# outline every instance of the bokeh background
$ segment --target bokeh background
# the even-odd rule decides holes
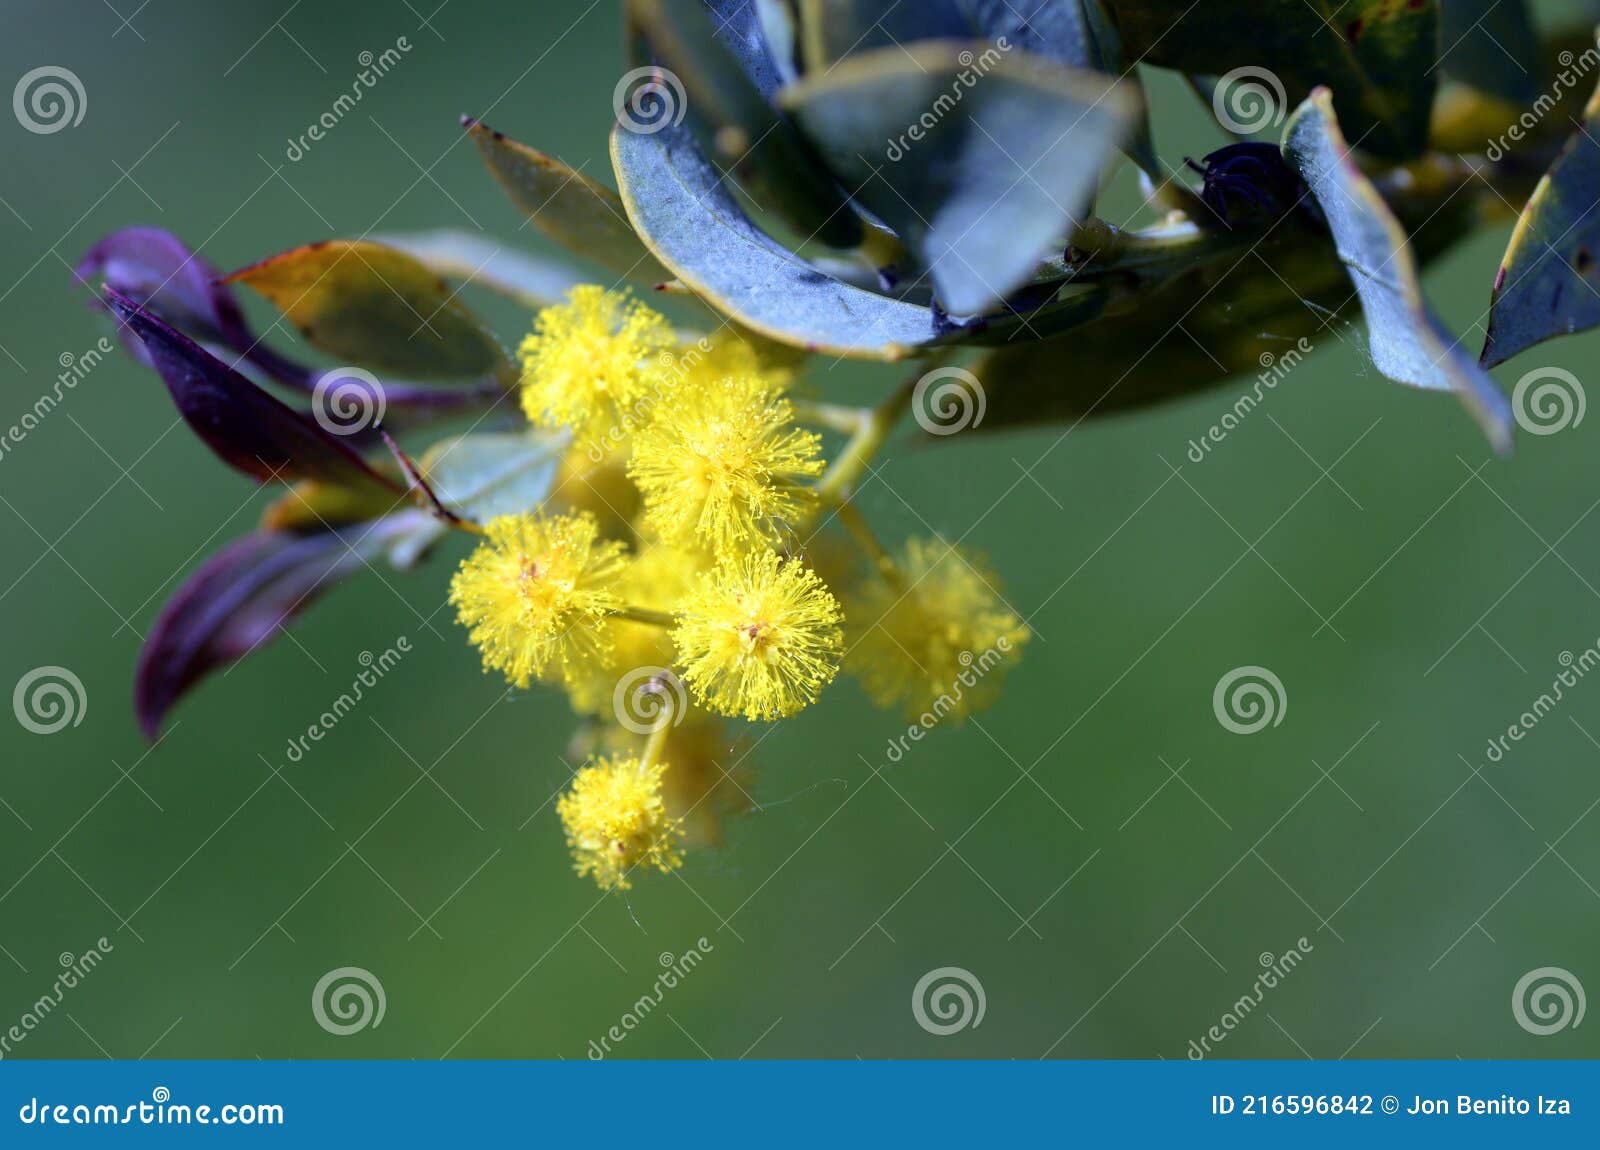
[[[553,694],[509,694],[485,675],[443,603],[457,542],[413,575],[363,573],[311,610],[297,630],[188,698],[158,749],[141,741],[128,699],[141,633],[199,557],[249,527],[268,497],[220,466],[177,421],[161,383],[118,352],[0,462],[0,688],[44,664],[71,668],[88,694],[82,723],[46,737],[0,721],[0,1029],[51,990],[59,959],[109,940],[111,953],[8,1057],[581,1057],[655,982],[660,958],[710,943],[704,962],[618,1046],[621,1057],[1180,1057],[1254,984],[1262,957],[1309,944],[1300,966],[1215,1049],[1218,1057],[1568,1057],[1600,1055],[1600,1023],[1535,1037],[1513,1018],[1512,988],[1528,970],[1555,965],[1600,990],[1600,679],[1585,681],[1500,763],[1484,750],[1600,633],[1600,501],[1594,419],[1495,459],[1454,401],[1388,384],[1371,367],[1360,325],[1340,321],[1247,422],[1197,465],[1186,448],[1226,411],[1243,383],[1141,416],[921,447],[903,435],[862,500],[886,537],[935,530],[987,554],[1037,633],[996,708],[887,762],[886,742],[904,726],[842,679],[819,706],[765,734],[747,765],[760,809],[730,824],[725,845],[610,898],[570,873],[553,809],[571,718]],[[451,225],[539,249],[456,127],[467,111],[606,180],[611,86],[623,69],[616,4],[411,0],[292,5],[288,0],[6,0],[0,79],[56,63],[82,77],[89,105],[78,127],[39,136],[0,116],[0,424],[10,424],[106,331],[67,270],[99,234],[136,221],[172,229],[224,269],[315,239]],[[1504,226],[1460,246],[1426,276],[1436,309],[1477,347]],[[370,969],[387,994],[382,1025],[340,1038],[317,1025],[309,999],[321,975],[342,965]],[[923,973],[947,965],[969,970],[985,990],[983,1023],[943,1038],[916,1024],[910,996]],[[1247,738],[1214,717],[1213,686],[1243,664],[1271,668],[1288,698],[1280,724]],[[330,737],[292,764],[285,745],[350,685],[360,656],[404,637],[413,650]],[[361,51],[381,52],[403,35],[414,49],[325,140],[293,164],[284,149],[353,80]],[[1190,93],[1156,76],[1157,144],[1172,163],[1223,142]],[[1532,367],[1563,367],[1592,383],[1600,334],[1540,347],[1497,372],[1507,388]],[[833,398],[879,396],[895,372],[822,363],[813,383]],[[527,319],[483,303],[510,341]],[[1132,210],[1124,172],[1106,214]]]

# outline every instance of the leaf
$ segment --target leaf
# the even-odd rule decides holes
[[[912,47],[914,42],[939,39],[971,40],[977,31],[961,0],[917,0],[916,4],[897,0],[798,0],[802,58],[806,73],[821,74],[829,71],[839,62],[860,52],[872,52],[902,45]]]
[[[1482,363],[1489,368],[1544,340],[1600,326],[1600,200],[1595,199],[1600,186],[1600,97],[1598,91],[1585,110],[1584,120],[1535,189],[1517,222],[1496,278]]]
[[[1339,255],[1357,289],[1369,329],[1369,347],[1378,370],[1392,380],[1424,388],[1455,391],[1482,426],[1496,450],[1508,451],[1513,427],[1509,405],[1493,379],[1467,354],[1428,309],[1421,291],[1415,259],[1405,233],[1378,191],[1356,165],[1334,114],[1331,95],[1320,87],[1296,110],[1285,131],[1284,156],[1302,175],[1325,215]]]
[[[1438,0],[1204,0],[1108,0],[1131,60],[1141,59],[1196,75],[1221,77],[1230,90],[1244,82],[1283,87],[1289,104],[1298,104],[1316,85],[1327,85],[1338,94],[1340,114],[1358,148],[1389,159],[1408,159],[1424,149],[1437,77],[1436,59],[1439,43]],[[1229,73],[1242,72],[1230,85]]]
[[[434,273],[411,255],[374,242],[335,240],[298,247],[228,275],[222,282],[247,284],[275,304],[313,344],[349,363],[424,377],[461,377],[493,374],[510,368],[499,342]]]
[[[526,433],[477,433],[441,440],[430,447],[421,460],[421,470],[441,502],[458,515],[484,523],[497,517],[531,511],[540,505],[549,494],[568,443],[566,436],[530,431]]]
[[[188,330],[196,337],[240,349],[254,342],[233,294],[216,282],[219,273],[168,231],[146,227],[129,227],[110,233],[95,243],[84,255],[73,274],[87,284],[105,284],[175,326]]]
[[[715,30],[716,38],[738,61],[749,79],[769,102],[779,87],[795,79],[794,51],[794,25],[784,0],[704,0]]]
[[[561,302],[575,285],[586,281],[584,276],[571,266],[512,248],[478,234],[454,229],[439,229],[425,232],[391,233],[378,237],[382,242],[408,254],[444,278],[486,288],[533,310]],[[660,269],[662,276],[671,275]]]
[[[649,76],[633,76],[643,82],[618,107],[620,127],[648,136],[666,127],[686,123],[702,150],[765,208],[778,214],[801,236],[841,250],[858,246],[864,237],[861,221],[843,192],[793,125],[777,113],[747,76],[739,62],[717,38],[712,21],[700,0],[626,0],[626,11],[658,66]]]
[[[1132,124],[1138,102],[1107,78],[980,42],[968,44],[928,43],[852,55],[822,76],[804,79],[780,94],[780,100],[856,196],[894,228],[928,270],[936,295],[947,311],[964,316],[983,312],[1029,281],[1040,264],[1088,216],[1102,171]]]
[[[222,461],[259,481],[307,479],[362,491],[400,492],[401,488],[372,470],[349,445],[306,416],[294,411],[128,298],[108,289],[107,302],[114,314],[141,341],[186,422]]]
[[[632,133],[618,126],[611,134],[612,158],[624,202],[635,228],[663,264],[711,305],[768,338],[812,351],[841,356],[891,361],[904,358],[935,335],[931,310],[849,286],[820,272],[757,228],[734,200],[716,171],[682,130],[668,127],[653,134]]]
[[[1443,67],[1449,75],[1474,88],[1519,106],[1533,102],[1538,93],[1538,76],[1542,71],[1540,42],[1525,0],[1498,0],[1486,8],[1482,0],[1440,0],[1440,41]]]
[[[274,637],[296,615],[350,573],[381,553],[393,538],[429,517],[421,511],[409,511],[358,527],[308,534],[260,531],[236,540],[207,559],[164,606],[141,649],[135,677],[135,707],[140,727],[148,739],[157,739],[163,720],[177,701],[210,672],[238,661]]]
[[[634,233],[616,193],[558,160],[510,138],[475,119],[464,117],[462,123],[494,176],[535,229],[575,253],[635,281],[652,285],[670,278]]]

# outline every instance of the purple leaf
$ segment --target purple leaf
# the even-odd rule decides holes
[[[260,531],[236,540],[208,558],[164,606],[140,651],[135,682],[135,708],[140,727],[148,739],[156,740],[165,716],[183,695],[212,671],[238,661],[275,636],[297,613],[427,517],[424,512],[409,510],[398,515],[345,529],[308,534]]]
[[[291,409],[133,301],[108,287],[106,300],[116,317],[139,338],[187,423],[224,462],[260,481],[310,479],[356,489],[378,487],[398,494],[404,489],[371,469],[348,443],[324,429],[316,421]]]

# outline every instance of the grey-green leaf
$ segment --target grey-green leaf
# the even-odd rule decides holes
[[[612,132],[612,158],[623,199],[633,225],[661,262],[707,303],[756,331],[779,342],[833,355],[882,360],[902,359],[935,335],[931,310],[854,287],[825,274],[757,229],[726,188],[719,174],[683,130],[668,126],[653,134],[632,133],[619,127]]]
[[[1107,77],[1070,69],[1043,58],[981,42],[966,45],[940,42],[852,55],[823,76],[805,78],[778,97],[858,199],[889,223],[919,258],[943,307],[952,314],[971,315],[991,309],[1031,278],[1036,268],[1089,215],[1102,170],[1127,135],[1139,102]]]
[[[1511,408],[1493,380],[1460,346],[1428,309],[1421,291],[1415,259],[1405,233],[1378,191],[1354,162],[1333,110],[1331,93],[1320,87],[1298,108],[1285,129],[1284,157],[1300,172],[1325,215],[1338,253],[1358,291],[1369,330],[1369,347],[1377,368],[1390,379],[1422,388],[1455,391],[1476,418],[1497,450],[1509,450],[1512,432]]]
[[[1544,340],[1600,326],[1600,200],[1600,138],[1600,95],[1598,91],[1585,111],[1585,119],[1541,181],[1522,212],[1497,275],[1483,357],[1484,366],[1493,366]]]

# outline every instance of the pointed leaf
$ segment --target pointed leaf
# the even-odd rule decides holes
[[[705,301],[755,331],[779,342],[833,355],[882,360],[902,359],[935,335],[931,310],[852,287],[824,274],[759,230],[730,195],[720,176],[683,130],[667,127],[653,134],[635,134],[619,127],[612,131],[612,157],[623,199],[633,224],[660,261]]]
[[[1233,79],[1229,91],[1246,82],[1283,89],[1290,105],[1299,103],[1316,85],[1328,85],[1337,95],[1340,114],[1355,145],[1389,159],[1407,159],[1424,149],[1437,77],[1439,32],[1437,0],[1204,0],[1109,0],[1130,60],[1141,59],[1192,74]]]
[[[552,157],[516,141],[472,118],[463,118],[463,124],[492,173],[534,228],[571,251],[639,283],[654,284],[670,278],[634,233],[616,193]]]
[[[313,344],[350,363],[424,377],[460,377],[492,374],[509,368],[502,346],[439,277],[410,255],[374,242],[334,240],[293,249],[228,275],[223,282],[247,284],[273,302]]]
[[[1512,430],[1511,410],[1494,380],[1467,354],[1428,309],[1421,291],[1415,259],[1405,233],[1377,190],[1356,164],[1334,114],[1331,94],[1319,87],[1295,113],[1285,131],[1284,156],[1302,175],[1325,215],[1339,255],[1358,291],[1369,330],[1369,346],[1376,366],[1388,378],[1418,387],[1455,391],[1481,425],[1497,450],[1509,450]]]
[[[124,296],[108,289],[107,301],[114,314],[142,342],[186,422],[222,461],[259,481],[309,479],[358,490],[401,491],[399,487],[372,470],[349,445],[310,418],[294,411],[210,354],[193,341]]]
[[[791,122],[778,114],[746,75],[737,58],[718,40],[712,19],[699,0],[626,0],[626,9],[657,65],[649,75],[634,75],[644,87],[619,93],[618,122],[623,128],[645,135],[682,123],[693,133],[703,151],[765,208],[781,216],[801,236],[839,249],[856,247],[864,238],[861,221],[844,193]]]
[[[135,709],[143,733],[153,741],[172,706],[210,672],[238,661],[275,636],[296,615],[337,582],[383,551],[393,536],[412,528],[415,520],[427,520],[425,512],[410,511],[365,525],[306,535],[261,530],[235,541],[207,559],[164,606],[141,649],[135,679]]]
[[[784,0],[704,0],[719,42],[737,59],[747,76],[769,102],[777,89],[795,78],[793,22]]]
[[[463,517],[482,523],[501,516],[528,512],[539,506],[549,494],[568,443],[566,436],[534,433],[476,433],[438,441],[423,456],[420,469],[442,504]]]
[[[479,234],[449,228],[430,231],[386,234],[378,238],[386,244],[411,255],[441,277],[466,284],[476,284],[530,308],[537,309],[563,301],[572,287],[587,280],[578,270],[569,265],[512,248]],[[663,278],[670,275],[660,268]]]
[[[1520,216],[1496,278],[1482,363],[1491,367],[1544,340],[1600,326],[1600,159],[1600,95],[1598,91],[1585,111],[1585,119],[1540,182]]]
[[[1030,280],[1040,263],[1088,217],[1102,170],[1125,137],[1136,113],[1137,101],[1107,78],[980,42],[935,43],[854,54],[822,76],[804,79],[780,94],[780,100],[857,197],[895,229],[928,270],[937,296],[947,311],[964,316],[985,311]]]

